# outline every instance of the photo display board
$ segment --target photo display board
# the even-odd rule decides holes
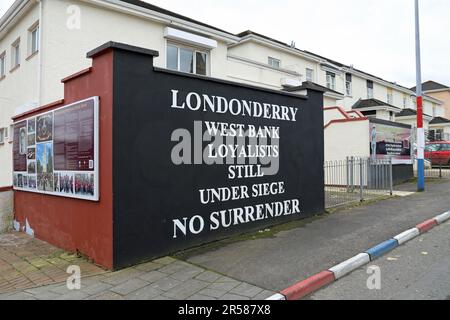
[[[372,158],[381,159],[387,159],[392,158],[393,164],[412,164],[411,149],[411,142],[412,130],[411,126],[394,123],[384,122],[380,120],[371,119],[370,124],[370,152]]]
[[[63,107],[22,120],[14,124],[13,159],[13,188],[17,190],[95,201],[99,201],[98,170],[98,129],[99,97],[93,97]]]

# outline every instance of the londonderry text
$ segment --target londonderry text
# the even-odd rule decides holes
[[[237,99],[229,99],[222,97],[196,93],[197,92],[190,92],[182,95],[178,90],[172,90],[172,108],[181,109],[188,109],[192,111],[210,112],[214,113],[225,114],[227,113],[236,116],[251,117],[293,122],[297,121],[296,117],[299,109],[295,107],[286,106],[282,106],[274,104]]]

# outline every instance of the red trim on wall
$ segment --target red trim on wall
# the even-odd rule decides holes
[[[345,112],[343,108],[338,106],[333,106],[335,107],[324,107],[324,110],[333,110],[335,109],[339,111],[346,119],[350,119],[350,118],[347,113],[348,112]]]
[[[61,82],[63,83],[68,82],[68,81],[76,78],[92,71],[92,67],[90,67],[76,73],[62,79]]]
[[[365,121],[369,119],[365,117],[366,118],[355,118],[343,119],[333,120],[328,123],[324,128],[325,129],[331,125],[331,124],[340,123],[350,122]]]
[[[52,109],[63,104],[64,104],[64,99],[61,99],[40,107],[27,111],[21,114],[17,115],[13,117],[12,118],[13,121],[16,121],[22,118],[28,117],[33,115],[33,114],[45,112],[47,108],[48,109]]]
[[[0,192],[5,192],[13,190],[13,186],[3,186],[5,187],[0,187]]]
[[[366,117],[358,110],[353,110],[346,113],[350,114],[354,113],[361,117]]]

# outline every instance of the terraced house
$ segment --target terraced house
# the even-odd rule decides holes
[[[415,120],[415,93],[410,89],[327,58],[251,31],[234,34],[138,0],[17,0],[0,21],[0,188],[3,211],[10,211],[12,159],[12,117],[36,108],[58,102],[63,98],[63,78],[90,67],[90,60],[85,58],[87,52],[110,40],[159,51],[153,63],[158,67],[210,77],[218,78],[301,94],[307,94],[309,89],[321,89],[324,93],[324,106],[335,108],[325,115],[325,127],[334,121],[354,123],[372,117],[409,124],[413,124]],[[439,97],[425,96],[426,129],[430,122],[437,131],[448,116]],[[349,128],[340,128],[336,130],[349,132]]]

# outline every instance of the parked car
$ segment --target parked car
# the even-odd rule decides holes
[[[435,142],[427,143],[425,149],[425,158],[429,160],[430,161],[432,165],[449,165],[450,167],[450,141],[437,141],[439,142]]]

